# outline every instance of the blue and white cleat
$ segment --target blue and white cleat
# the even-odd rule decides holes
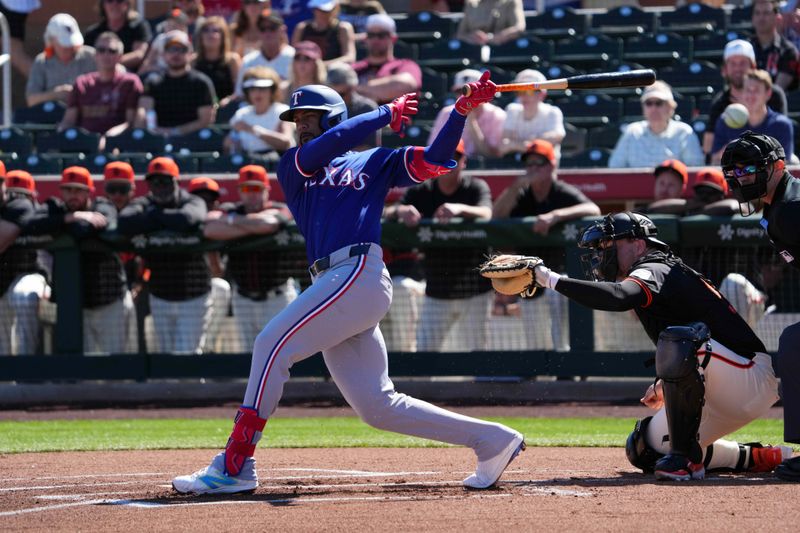
[[[173,478],[172,485],[174,490],[182,494],[230,494],[254,491],[259,486],[255,467],[255,461],[252,457],[246,459],[240,473],[236,477],[228,476],[225,472],[225,457],[224,452],[220,452],[213,459],[209,466],[192,474]]]
[[[463,485],[468,488],[473,489],[485,489],[495,485],[507,467],[519,453],[525,449],[524,437],[520,434],[516,433],[511,441],[501,452],[489,459],[479,462],[475,472],[463,480]]]

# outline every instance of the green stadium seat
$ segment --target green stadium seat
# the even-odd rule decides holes
[[[587,92],[583,92],[558,100],[554,103],[561,109],[565,121],[576,125],[588,127],[604,125],[618,122],[621,116],[621,106],[619,100],[601,93]]]
[[[613,149],[624,131],[624,124],[618,123],[614,123],[604,126],[591,128],[588,132],[588,139],[587,144],[592,148],[606,148]]]
[[[440,39],[445,40],[450,38],[455,34],[457,25],[452,19],[446,18],[432,12],[422,11],[423,12],[412,13],[405,17],[396,19],[396,32],[399,40],[405,41],[410,43],[427,42]]]
[[[100,138],[99,134],[89,132],[81,128],[69,128],[59,132],[54,132],[38,136],[36,143],[37,150],[41,153],[48,152],[71,153],[93,153],[97,152]]]
[[[553,53],[553,46],[552,42],[543,40],[533,36],[522,36],[502,45],[490,47],[490,59],[492,64],[515,71],[522,70],[526,68],[535,68],[535,66],[543,62],[550,61]]]
[[[661,12],[659,18],[659,30],[678,33],[685,35],[696,35],[726,28],[727,16],[723,9],[710,6],[696,1],[679,7],[672,11]]]
[[[62,160],[62,164],[64,168],[71,166],[80,166],[88,169],[93,174],[102,175],[105,165],[110,162],[117,159],[107,154],[100,153],[98,154],[91,154],[87,155],[83,154],[74,155],[70,157],[64,157]]]
[[[599,33],[586,35],[581,38],[568,38],[560,40],[555,43],[555,50],[552,56],[553,61],[572,65],[578,68],[590,68],[596,65],[603,65],[611,61],[617,61],[621,59],[623,50],[622,39],[615,37],[610,37]]]
[[[611,152],[609,148],[590,148],[579,153],[568,157],[562,156],[560,166],[563,168],[594,168],[607,167]]]
[[[191,152],[221,152],[223,149],[223,142],[225,135],[217,129],[209,128],[204,128],[186,135],[167,138],[167,150],[174,152],[188,151]]]
[[[736,39],[747,39],[746,35],[732,31],[723,31],[712,33],[694,36],[693,56],[693,60],[705,60],[721,64],[723,59],[723,55],[725,46],[729,41]]]
[[[630,36],[640,34],[651,33],[655,28],[657,17],[655,12],[647,12],[635,6],[624,5],[626,6],[619,6],[602,13],[593,14],[590,23],[590,30],[594,32],[602,33],[606,35],[625,36]]]
[[[6,161],[7,170],[23,170],[27,171],[33,175],[60,175],[63,169],[62,162],[59,157],[47,157],[34,154],[28,155],[30,156],[11,159]]]
[[[677,92],[694,95],[713,94],[721,90],[724,85],[724,80],[718,66],[706,61],[695,61],[661,69],[658,77],[666,82]]]
[[[164,153],[166,141],[163,136],[152,133],[145,129],[137,128],[127,130],[116,136],[106,138],[106,150],[109,151],[151,153]]]
[[[727,30],[748,33],[753,32],[752,19],[752,4],[750,5],[740,6],[733,9],[729,12],[727,27]]]
[[[13,113],[12,123],[17,126],[44,125],[54,126],[62,120],[66,107],[62,102],[56,101],[44,102],[34,106],[16,109]]]
[[[587,31],[588,23],[586,15],[579,13],[571,7],[554,7],[543,12],[526,16],[526,26],[525,35],[532,35],[536,37],[553,40],[582,35]]]
[[[19,156],[26,156],[31,153],[33,146],[33,137],[28,133],[16,127],[0,128],[0,154],[16,154]]]
[[[688,60],[691,56],[693,48],[692,38],[674,33],[660,32],[656,34],[650,34],[632,37],[626,40],[622,57],[626,61],[633,61],[644,64],[651,68],[659,68],[673,65],[682,60]]]
[[[205,157],[200,159],[200,167],[199,171],[203,173],[237,173],[240,168],[253,162],[253,159],[245,154],[233,154],[231,155],[221,155],[217,157]]]
[[[478,45],[467,43],[454,39],[446,40],[442,39],[434,43],[421,46],[419,54],[419,65],[445,71],[457,71],[471,66],[483,62],[482,51],[483,47]]]

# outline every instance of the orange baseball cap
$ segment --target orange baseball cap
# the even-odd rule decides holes
[[[455,153],[462,155],[462,156],[466,154],[465,145],[463,139],[461,139],[458,144],[455,150]]]
[[[89,170],[83,167],[77,166],[72,166],[65,169],[62,173],[62,177],[60,183],[61,187],[67,186],[80,188],[91,191],[94,191],[94,184]]]
[[[695,188],[702,186],[713,188],[722,192],[726,195],[728,194],[728,185],[721,170],[717,168],[707,167],[697,171],[697,178],[693,186]]]
[[[176,178],[180,175],[180,172],[178,166],[174,160],[168,157],[156,157],[149,163],[146,175],[146,179],[157,175],[164,175]]]
[[[210,191],[219,195],[220,193],[220,187],[218,183],[214,180],[210,178],[206,177],[198,177],[191,179],[188,185],[188,191],[192,193],[203,190]]]
[[[23,170],[12,170],[6,174],[5,179],[6,189],[11,192],[19,192],[31,195],[36,193],[35,182],[31,174]]]
[[[529,155],[538,155],[548,160],[552,165],[556,165],[556,160],[555,151],[552,143],[540,139],[536,139],[527,144],[526,149],[522,157],[523,162]]]
[[[266,170],[263,166],[257,165],[247,165],[240,168],[239,173],[238,185],[260,185],[267,189],[271,188],[268,175]]]
[[[688,182],[688,170],[686,165],[678,159],[667,159],[657,166],[654,171],[654,176],[658,176],[663,170],[670,170],[678,174],[682,178],[683,184],[684,190]]]
[[[134,183],[135,179],[134,171],[132,167],[129,163],[121,161],[112,161],[105,165],[104,170],[104,177],[105,181],[122,181],[132,183]]]
[[[6,175],[6,168],[4,163],[1,159],[0,162],[0,178],[4,178]]]

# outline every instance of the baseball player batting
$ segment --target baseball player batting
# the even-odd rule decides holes
[[[380,221],[386,196],[391,187],[409,186],[448,172],[456,164],[452,158],[470,110],[494,97],[495,87],[487,72],[471,88],[471,96],[461,96],[441,132],[428,147],[378,148],[356,153],[349,150],[374,131],[387,126],[400,133],[416,112],[416,96],[409,93],[371,112],[347,120],[346,106],[338,93],[322,85],[306,85],[292,92],[290,106],[279,118],[296,123],[299,148],[292,148],[281,157],[277,173],[290,209],[305,240],[313,284],[268,324],[255,339],[250,376],[243,404],[236,414],[234,427],[225,450],[214,457],[209,466],[193,474],[174,478],[173,487],[180,493],[210,494],[252,491],[258,486],[254,456],[255,446],[278,403],[293,364],[321,351],[330,374],[345,398],[363,421],[377,428],[473,448],[478,458],[477,470],[462,482],[469,488],[482,489],[492,486],[524,445],[523,435],[505,426],[462,416],[396,392],[388,375],[386,346],[378,324],[392,303],[392,282],[382,259]]]

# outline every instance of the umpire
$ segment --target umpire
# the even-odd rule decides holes
[[[785,153],[781,144],[773,137],[746,131],[738,138],[728,144],[723,153],[721,161],[723,171],[734,196],[740,203],[740,212],[746,217],[755,211],[749,202],[761,199],[764,205],[761,223],[777,252],[792,267],[800,269],[800,228],[800,181],[785,169]],[[780,377],[784,410],[784,440],[795,444],[800,443],[800,323],[795,323],[784,330],[780,336],[776,361],[776,373]],[[800,456],[784,461],[775,471],[779,478],[789,481],[800,482]]]

